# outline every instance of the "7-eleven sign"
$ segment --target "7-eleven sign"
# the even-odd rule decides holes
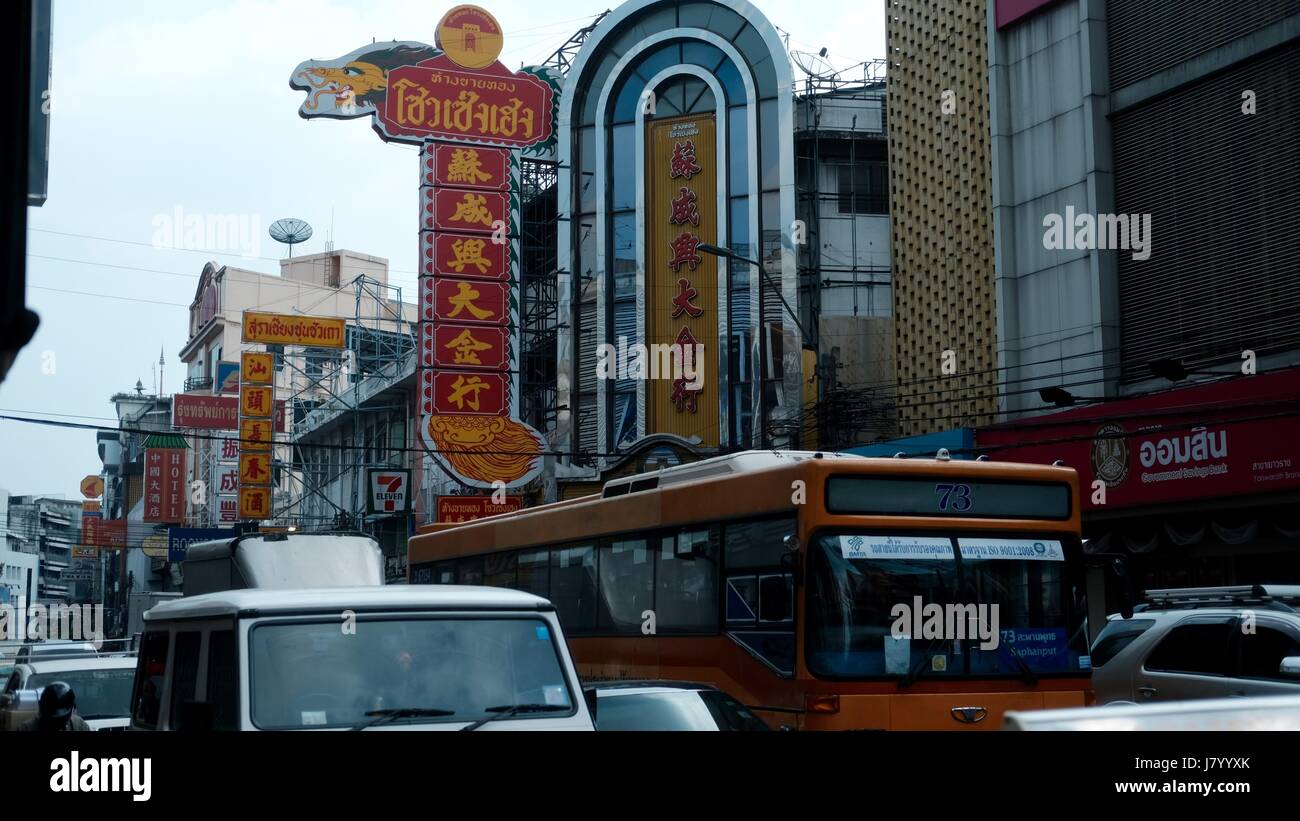
[[[411,471],[399,469],[368,469],[368,514],[404,514],[410,510],[410,499]]]

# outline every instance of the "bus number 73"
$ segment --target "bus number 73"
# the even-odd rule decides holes
[[[970,484],[935,484],[935,492],[939,497],[939,510],[946,511],[950,509],[956,512],[965,512],[971,509],[973,502]]]

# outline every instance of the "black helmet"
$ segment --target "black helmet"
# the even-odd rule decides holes
[[[71,715],[76,703],[75,691],[66,682],[56,681],[45,686],[41,693],[39,700],[39,718],[50,720],[66,719]]]

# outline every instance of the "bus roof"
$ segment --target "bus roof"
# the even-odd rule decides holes
[[[799,507],[792,494],[795,481],[803,481],[807,504],[822,504],[825,480],[831,475],[879,475],[899,477],[1055,482],[1077,489],[1077,473],[1072,468],[1032,464],[963,460],[867,457],[858,455],[799,451],[748,451],[607,481],[601,494],[497,515],[418,535],[409,541],[411,563],[531,546],[552,545],[590,538],[594,535],[793,512]],[[1044,521],[1045,530],[1078,529],[1077,503],[1068,521]],[[972,522],[972,527],[993,527],[1008,520],[987,519]],[[929,517],[897,517],[915,522]],[[437,544],[436,556],[425,551]]]

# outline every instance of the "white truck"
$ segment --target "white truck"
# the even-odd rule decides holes
[[[551,602],[521,591],[487,587],[383,585],[383,563],[377,544],[366,536],[293,535],[245,536],[191,546],[184,567],[186,596],[154,606],[145,615],[132,698],[132,730],[360,730],[369,728],[403,730],[594,730],[594,722]]]

